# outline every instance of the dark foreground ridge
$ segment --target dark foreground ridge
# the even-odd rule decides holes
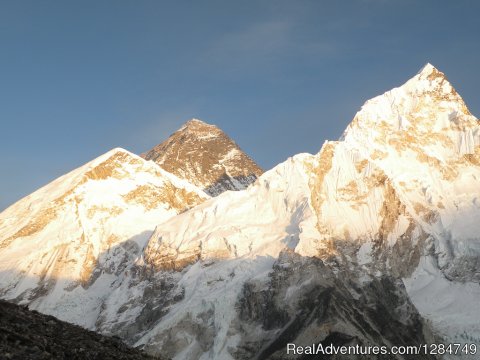
[[[137,360],[156,359],[161,360],[161,358],[149,356],[136,349],[130,348],[119,339],[105,336],[59,320],[52,316],[44,315],[24,307],[0,300],[0,359],[30,360],[49,359],[89,359],[93,360],[114,359],[119,360],[128,359]]]

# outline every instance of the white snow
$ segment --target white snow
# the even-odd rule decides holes
[[[62,319],[93,329],[102,303],[114,288],[114,283],[120,279],[113,274],[103,273],[86,289],[79,284],[88,280],[94,268],[100,266],[117,269],[126,257],[131,257],[130,263],[136,258],[131,245],[127,250],[122,247],[128,241],[135,243],[138,257],[157,224],[177,214],[178,210],[172,208],[170,203],[160,202],[148,210],[141,202],[130,203],[123,197],[130,192],[144,186],[160,192],[167,185],[196,194],[201,200],[207,198],[203,191],[133,154],[123,149],[114,149],[100,157],[56,180],[18,202],[0,214],[0,230],[3,242],[26,225],[40,228],[25,236],[17,235],[8,246],[0,249],[0,286],[3,290],[2,297],[8,299],[20,298],[21,302],[30,303],[30,308],[54,315]],[[118,154],[120,159],[113,165],[119,176],[94,179],[86,177],[86,173]],[[43,283],[47,290],[41,297],[34,294]],[[45,227],[35,225],[42,222],[42,217],[48,217]],[[53,209],[48,214],[43,213],[49,208]],[[154,197],[145,201],[158,201]]]
[[[359,250],[358,249],[357,257],[359,265],[364,265],[369,263],[372,262],[372,253],[371,255],[373,245],[371,242],[367,242],[363,244],[362,244]]]
[[[432,323],[435,329],[445,336],[448,342],[473,342],[480,346],[480,311],[479,307],[480,291],[480,284],[471,282],[462,283],[448,280],[439,269],[438,265],[433,257],[427,257],[422,257],[419,265],[411,277],[404,279],[405,286],[412,301],[422,315]]]

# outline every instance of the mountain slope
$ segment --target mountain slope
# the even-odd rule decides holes
[[[100,360],[109,359],[127,360],[154,359],[161,360],[161,358],[149,356],[137,350],[129,348],[118,339],[105,337],[98,334],[56,319],[8,302],[0,300],[0,358],[5,359],[33,360],[50,359],[96,359]]]
[[[464,102],[442,73],[428,63],[415,77],[404,85],[366,103],[344,134],[344,145],[355,150],[385,173],[406,209],[434,240],[440,267],[449,278],[461,280],[480,280],[480,274],[471,271],[475,266],[480,243],[477,222],[480,208],[477,202],[480,159],[480,129],[478,121],[468,110]]]
[[[253,160],[240,149],[236,143],[217,127],[193,118],[173,134],[164,142],[142,155],[145,159],[154,161],[164,169],[198,186],[211,196],[215,196],[227,190],[240,190],[245,188],[264,172]]]
[[[344,252],[345,247],[357,244],[357,260],[372,272],[390,272],[403,278],[410,297],[423,316],[432,322],[436,331],[452,341],[465,341],[464,333],[480,342],[480,314],[473,305],[480,292],[478,288],[480,255],[478,190],[480,183],[480,130],[478,120],[470,114],[464,102],[442,73],[428,63],[417,75],[400,87],[366,102],[347,129],[341,142],[327,142],[319,155],[320,170],[328,169],[311,187],[321,235],[325,239],[335,239],[333,244],[338,243],[336,252]]]
[[[54,315],[60,318],[89,328],[93,327],[104,299],[121,276],[127,265],[140,255],[141,250],[157,223],[167,219],[209,198],[201,190],[135,155],[121,149],[115,149],[54,181],[13,205],[0,214],[0,291],[3,298],[22,303],[28,303],[34,309]]]

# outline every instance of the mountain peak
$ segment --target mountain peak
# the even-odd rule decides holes
[[[413,153],[417,154],[419,159],[429,159],[430,163],[454,161],[458,155],[475,153],[474,145],[479,142],[473,138],[478,130],[478,120],[472,115],[461,97],[447,80],[444,74],[428,63],[419,73],[402,85],[374,98],[367,101],[356,115],[343,134],[342,139],[350,145],[361,149],[378,161],[393,161],[391,159]]]
[[[443,74],[434,66],[430,63],[428,63],[424,65],[417,74],[418,75],[420,75],[426,77],[433,73],[439,73]]]
[[[215,196],[227,190],[240,190],[245,188],[264,172],[250,157],[244,153],[232,139],[216,126],[204,122],[198,119],[191,119],[165,141],[142,155],[147,160],[152,160],[166,170],[200,187],[210,195]]]
[[[206,124],[205,122],[197,118],[194,118],[190,119],[188,122],[187,120],[187,124],[190,123],[195,123]]]
[[[217,127],[214,125],[212,125],[205,122],[201,120],[196,118],[193,118],[189,120],[180,128],[180,130],[188,128],[194,128],[213,127]]]
[[[457,95],[451,84],[449,82],[444,73],[439,70],[431,64],[427,63],[412,79],[407,82],[404,86],[414,84],[414,86],[410,86],[418,92],[424,93],[425,92],[434,92],[438,94],[447,94],[447,95],[451,93]]]
[[[114,157],[122,155],[128,157],[136,157],[138,156],[130,152],[129,151],[119,147],[116,147],[99,156],[91,161],[90,163],[94,164],[102,162],[112,157]]]
[[[438,132],[442,129],[455,128],[461,124],[474,126],[475,122],[463,100],[447,79],[445,75],[431,64],[427,63],[415,76],[399,87],[395,88],[367,101],[363,106],[345,132],[343,138],[349,138],[356,132],[355,138],[360,136],[364,139],[374,136],[372,130],[380,125],[386,132],[387,128],[394,132],[401,131],[407,131],[411,136],[413,131],[426,134]]]
[[[450,103],[449,107],[455,107],[459,105],[462,111],[467,114],[470,114],[459,94],[456,91],[448,80],[445,74],[428,62],[418,73],[399,88],[386,93],[382,97],[388,94],[393,95],[394,93],[403,91],[403,97],[409,97],[418,99],[422,98],[433,106],[445,107],[447,102]]]

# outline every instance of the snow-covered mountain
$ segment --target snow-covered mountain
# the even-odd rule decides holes
[[[227,191],[207,200],[203,192],[209,186],[201,177],[194,186],[128,153],[127,170],[136,163],[143,171],[118,170],[118,174],[131,174],[123,179],[84,180],[97,164],[76,170],[6,210],[0,215],[2,296],[107,334],[114,334],[151,353],[179,359],[286,359],[287,344],[388,345],[425,344],[435,342],[475,342],[480,346],[480,313],[476,304],[480,295],[480,204],[480,125],[443,74],[429,64],[403,85],[365,103],[339,141],[327,141],[317,155],[298,154],[265,173],[244,191]],[[206,155],[196,138],[209,137],[213,130],[192,131],[188,127],[208,129],[208,125],[193,120],[172,136],[158,153],[160,166],[173,158],[181,178],[193,181],[195,170],[207,175],[209,166],[217,170],[218,158],[205,167],[180,165]],[[57,209],[78,206],[75,199],[97,199],[119,188],[106,203],[120,207],[126,213],[142,207],[134,218],[98,217],[102,220],[77,224]],[[161,193],[167,178],[181,194],[177,207],[168,196],[152,196],[161,199],[154,210],[146,211],[142,204],[130,205],[127,200],[143,203],[130,193],[153,177],[160,183],[152,193]],[[99,239],[102,250],[74,250],[76,262],[70,260],[68,249],[85,248],[81,232],[94,226],[88,234],[124,234],[114,245]],[[38,274],[37,267],[51,259],[59,259],[46,275]],[[156,216],[157,229],[137,238],[143,220],[149,230]],[[81,268],[86,268],[91,276],[81,277]],[[186,143],[191,155],[179,147]],[[23,219],[31,210],[32,221]],[[126,185],[112,187],[114,180]],[[93,171],[103,178],[105,171]],[[97,203],[88,200],[88,209]],[[382,359],[372,354],[368,359]],[[234,173],[220,168],[229,176]]]
[[[189,332],[189,345],[198,352],[185,357],[228,357],[232,350],[248,346],[255,349],[249,356],[278,341],[287,320],[275,328],[276,335],[268,335],[263,328],[250,329],[239,320],[239,304],[286,287],[276,306],[290,313],[286,318],[293,322],[301,308],[298,297],[320,275],[307,271],[304,277],[294,272],[294,285],[271,283],[278,275],[277,266],[296,267],[278,257],[279,252],[291,252],[309,264],[311,259],[318,258],[351,293],[343,301],[366,297],[381,301],[367,290],[378,281],[388,281],[406,305],[411,300],[423,317],[431,322],[434,333],[451,341],[465,341],[465,334],[478,342],[480,338],[480,312],[475,304],[480,294],[479,280],[480,248],[479,226],[480,212],[478,201],[480,180],[480,136],[478,120],[470,114],[464,102],[441,72],[428,63],[419,73],[402,86],[366,102],[338,142],[326,142],[317,156],[298,155],[261,176],[254,186],[239,194],[227,194],[171,219],[156,230],[144,252],[145,261],[158,270],[185,269],[180,282],[186,293],[184,303],[179,303],[155,328],[139,341],[151,349],[165,347],[166,332],[189,321],[193,324],[208,323],[215,335],[207,352],[199,355],[199,337]],[[355,325],[337,313],[333,325],[328,322],[330,331],[364,343],[375,340],[375,334],[355,333]],[[412,309],[397,319],[413,334],[428,330],[409,321],[417,316]],[[311,327],[301,327],[290,339],[308,344],[306,333],[316,333]],[[384,329],[376,328],[377,342],[389,342]],[[257,314],[261,321],[271,321],[267,314]],[[245,285],[258,291],[245,294]],[[390,307],[387,311],[395,314],[400,308]],[[326,334],[317,333],[317,338],[324,339]]]
[[[347,129],[340,142],[326,143],[318,156],[320,180],[314,182],[312,193],[320,230],[324,239],[358,244],[357,260],[371,271],[390,272],[403,279],[410,298],[422,315],[431,322],[436,332],[458,342],[466,339],[465,334],[478,343],[480,339],[480,313],[474,304],[480,295],[480,238],[479,233],[480,205],[478,201],[480,185],[480,131],[478,119],[471,114],[462,99],[442,73],[428,63],[418,74],[402,86],[366,102]]]
[[[157,224],[205,200],[209,197],[201,190],[137,156],[122,149],[114,149],[56,180],[16,203],[0,214],[0,291],[2,298],[26,304],[32,308],[92,329],[101,308],[102,302],[112,286],[121,278],[126,267],[140,256],[142,248]]]
[[[341,345],[405,344],[426,342],[432,335],[411,303],[401,281],[388,273],[369,274],[355,259],[355,248],[336,255],[334,245],[321,238],[315,209],[312,205],[311,189],[317,176],[318,157],[301,153],[262,175],[254,185],[242,192],[224,194],[168,221],[157,228],[144,251],[144,261],[158,274],[175,273],[172,290],[183,295],[178,302],[168,305],[168,313],[158,318],[144,335],[135,340],[135,344],[154,354],[161,353],[180,359],[286,359],[285,350],[288,342],[307,345],[324,340],[326,345],[331,342]]]
[[[203,189],[208,195],[215,196],[227,190],[242,190],[255,181],[257,177],[264,172],[252,159],[241,150],[235,142],[216,126],[208,124],[198,119],[192,119],[186,123],[166,140],[149,151],[142,155],[145,159],[154,161],[167,171],[180,177]]]

